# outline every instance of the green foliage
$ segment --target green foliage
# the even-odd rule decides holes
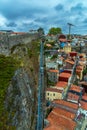
[[[53,27],[51,29],[50,27],[48,34],[54,34],[52,35],[61,34],[62,32],[61,28],[57,27],[58,28]]]
[[[8,112],[5,110],[4,103],[6,97],[4,96],[6,96],[6,92],[12,77],[14,75],[14,71],[18,68],[19,64],[18,62],[11,57],[5,57],[4,55],[0,55],[0,130],[14,130],[16,129],[12,126],[8,126],[7,124],[8,120]]]
[[[20,43],[19,44],[12,46],[11,51],[12,54],[16,48],[17,47],[21,47],[25,45]]]
[[[59,55],[55,54],[51,57],[52,60],[57,58],[57,56]]]
[[[87,72],[87,67],[85,70],[84,68],[83,74],[84,76]]]
[[[39,30],[37,30],[40,34],[44,35],[44,30],[41,26],[40,28],[37,29]]]

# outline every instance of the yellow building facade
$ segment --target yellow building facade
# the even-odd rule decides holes
[[[63,50],[66,54],[67,53],[71,52],[71,45],[66,45],[67,46],[64,46]]]
[[[56,88],[47,88],[45,96],[46,100],[53,101],[55,99],[62,99],[63,90],[59,90]]]

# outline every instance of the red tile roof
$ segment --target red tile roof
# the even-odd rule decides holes
[[[63,81],[68,82],[69,77],[70,79],[71,74],[70,73],[66,73],[62,72],[63,73],[60,73],[59,77],[59,81]]]
[[[54,100],[53,103],[59,104],[73,109],[77,110],[78,108],[78,104],[77,104],[63,100],[59,99],[58,100]]]
[[[26,32],[13,32],[10,34],[21,34],[19,35],[23,34],[26,34]]]
[[[58,84],[54,85],[59,88],[66,88],[66,87],[68,83],[63,81],[60,81],[56,83]]]
[[[60,126],[64,126],[65,128],[65,130],[74,130],[76,125],[76,124],[77,123],[72,120],[66,117],[64,117],[61,115],[57,115],[56,113],[52,112],[48,115],[48,118],[47,118],[50,123],[50,125]]]
[[[80,105],[80,107],[85,110],[87,110],[87,102],[80,100],[81,107]]]
[[[73,65],[75,64],[75,62],[71,60],[68,59],[64,61],[68,63],[69,63]]]
[[[75,118],[75,114],[73,113],[60,108],[54,108],[52,112],[59,116],[61,116],[67,118],[74,119]]]
[[[82,98],[83,99],[87,101],[87,95],[83,95]]]
[[[43,129],[46,130],[66,130],[64,126],[58,126],[51,124],[53,125],[50,125]]]
[[[68,92],[68,95],[67,100],[71,101],[69,100],[76,101],[78,102],[78,101],[80,97],[80,96],[77,95],[70,92]]]
[[[47,88],[46,91],[54,92],[61,93],[64,91],[56,88]]]
[[[49,69],[48,72],[56,73],[60,72],[58,70],[54,69]]]
[[[64,77],[68,78],[72,75],[70,73],[66,73],[62,72],[63,73],[60,73],[59,77]]]
[[[70,52],[69,55],[73,57],[73,56],[77,56],[77,52]]]
[[[68,90],[72,90],[77,92],[81,92],[82,90],[82,88],[78,86],[74,85],[71,85],[70,89]]]

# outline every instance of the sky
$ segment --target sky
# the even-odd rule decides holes
[[[61,28],[63,33],[68,33],[69,31],[69,27],[67,23],[70,23],[74,25],[75,26],[71,26],[71,32],[69,33],[76,34],[87,34],[87,0],[0,0],[0,30],[5,30],[22,31],[22,32],[24,31],[28,32],[30,30],[35,30],[39,28],[40,27],[44,28],[45,32],[48,33],[48,30],[52,27],[59,27]]]

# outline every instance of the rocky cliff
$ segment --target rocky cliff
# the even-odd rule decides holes
[[[36,107],[37,101],[37,95],[38,77],[38,65],[39,47],[39,40],[37,40],[25,45],[24,44],[13,46],[11,53],[9,56],[10,58],[11,56],[10,62],[8,62],[4,60],[0,61],[3,69],[4,66],[3,65],[4,63],[6,68],[5,73],[1,74],[0,76],[2,76],[2,81],[3,79],[2,85],[0,82],[0,94],[1,94],[3,87],[3,83],[4,82],[6,82],[4,86],[5,86],[5,91],[3,91],[3,101],[2,99],[1,101],[2,97],[0,97],[1,105],[4,103],[4,105],[3,109],[0,109],[1,113],[0,114],[1,115],[0,120],[0,130],[35,130],[36,122],[36,115],[37,105]],[[16,69],[13,69],[13,67],[15,63],[12,64],[13,61],[17,60],[17,65]],[[6,79],[11,73],[12,70],[12,74],[11,76],[8,80],[8,82],[7,83]],[[0,73],[2,73],[2,70],[0,65]],[[8,74],[7,77],[2,75],[7,74]],[[8,66],[11,66],[11,68],[6,67]],[[7,59],[9,57],[7,56],[6,56]],[[4,76],[4,80],[3,78]]]
[[[25,72],[27,71],[23,69],[25,68],[21,68],[16,71],[14,76],[13,77],[7,92],[5,104],[7,111],[9,111],[9,120],[10,120],[12,121],[8,123],[16,127],[16,130],[35,130],[36,114],[36,89],[35,85],[34,78],[30,76],[28,72]]]

